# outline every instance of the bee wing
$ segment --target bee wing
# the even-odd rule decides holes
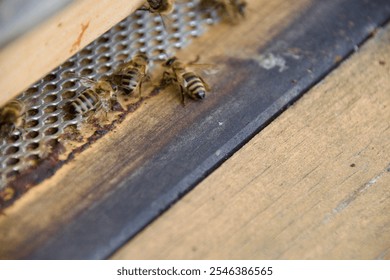
[[[27,112],[26,108],[28,108],[38,103],[39,102],[39,98],[37,97],[28,97],[22,101],[20,102],[22,102],[23,114],[26,114]]]
[[[130,63],[128,62],[126,63],[125,61],[121,61],[116,68],[116,71],[115,69],[114,74],[117,74],[123,71],[125,67]]]
[[[203,72],[207,75],[214,75],[218,73],[220,70],[221,72],[221,67],[219,66],[214,65],[214,66],[203,70]]]
[[[96,83],[97,82],[93,80],[85,77],[80,77],[80,82],[83,86],[87,87],[91,87],[95,85]]]
[[[80,77],[73,72],[69,72],[68,74],[67,72],[68,77],[73,78],[78,78],[81,84],[86,87],[90,87],[96,84],[96,81],[93,80],[85,77]]]
[[[114,74],[120,74],[124,72],[125,72],[126,68],[130,68],[135,67],[135,64],[133,60],[130,60],[126,62],[124,61],[120,62],[118,66],[117,65],[115,72],[114,70]]]
[[[199,72],[203,73],[207,75],[214,75],[218,73],[221,69],[221,67],[217,65],[213,64],[191,64],[187,67],[197,72]]]

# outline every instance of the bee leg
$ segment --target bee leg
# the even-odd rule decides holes
[[[165,80],[169,79],[171,76],[169,72],[168,71],[164,71],[163,74],[163,75],[162,79]]]
[[[148,74],[147,73],[144,77],[145,81],[150,82],[151,80],[151,76]]]
[[[112,108],[111,104],[102,103],[100,107],[99,108],[98,107],[96,112],[101,114],[102,118],[102,119],[104,122],[108,121],[108,111]]]
[[[171,76],[169,72],[168,71],[164,71],[163,74],[162,80],[166,81],[167,80],[171,79]]]
[[[209,91],[211,90],[210,86],[208,84],[203,78],[199,76],[199,78],[202,82],[204,85],[206,90]]]
[[[127,110],[126,109],[126,105],[122,97],[118,97],[117,102],[120,106],[123,111]]]
[[[194,64],[200,60],[200,56],[198,54],[195,59],[192,61],[187,63],[190,64],[188,65]]]
[[[141,79],[141,82],[140,80],[138,88],[139,94],[139,98],[141,101],[142,97],[142,87],[143,79]]]
[[[108,112],[105,110],[103,110],[103,119],[104,121],[108,121]]]
[[[163,76],[160,83],[160,86],[163,88],[167,87],[168,85],[172,83],[172,79],[173,79],[171,74],[169,72],[165,71],[164,70]]]
[[[119,95],[118,94],[117,90],[114,94],[113,98],[112,98],[111,102],[116,102],[120,105],[121,109],[121,110],[125,110],[125,103],[124,105],[123,100],[121,96]]]
[[[180,85],[180,90],[182,101],[183,106],[187,105],[185,103],[185,95],[184,91],[183,86]]]
[[[93,115],[95,115],[90,112],[89,112],[82,118],[85,118],[87,123],[93,123]],[[81,126],[80,127],[81,129]]]

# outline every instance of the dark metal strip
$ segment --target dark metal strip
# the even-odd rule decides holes
[[[169,141],[130,176],[121,178],[120,186],[111,194],[75,219],[61,231],[57,233],[44,245],[25,257],[33,259],[105,259],[125,242],[134,236],[210,173],[305,92],[337,66],[343,60],[356,50],[375,30],[390,18],[390,2],[385,0],[346,0],[342,1],[316,1],[292,24],[284,31],[275,37],[269,45],[258,50],[262,55],[283,55],[290,49],[296,49],[303,58],[298,60],[293,57],[284,56],[288,68],[279,73],[281,66],[272,70],[266,70],[253,60],[233,59],[229,61],[233,73],[238,73],[245,78],[232,87],[217,103],[197,107],[202,109],[190,115],[188,123],[172,136],[169,131],[161,131],[161,137],[168,135],[174,140]],[[218,81],[218,90],[224,91],[224,81]],[[215,121],[221,121],[221,125],[215,125]]]

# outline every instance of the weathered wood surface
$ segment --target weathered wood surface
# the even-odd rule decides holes
[[[142,0],[103,0],[99,1],[91,0],[81,0],[75,1],[58,14],[39,25],[25,35],[19,38],[2,49],[0,49],[0,88],[2,89],[0,93],[0,105],[2,105],[10,99],[16,96],[22,91],[84,47],[132,12],[141,5]]]
[[[390,46],[390,25],[381,31],[361,49],[273,122],[179,202],[117,252],[112,258],[117,259],[319,259],[390,259]]]
[[[288,105],[313,84],[329,72],[374,30],[390,17],[390,4],[386,1],[303,1],[248,1],[250,8],[247,19],[237,26],[218,25],[178,55],[183,58],[192,59],[198,54],[202,54],[202,61],[219,64],[223,67],[218,75],[207,78],[214,90],[203,103],[190,102],[183,108],[176,93],[168,90],[150,98],[113,131],[109,133],[59,170],[54,176],[28,192],[12,206],[4,210],[4,215],[0,217],[0,257],[5,258],[104,258],[138,232],[194,186]]]

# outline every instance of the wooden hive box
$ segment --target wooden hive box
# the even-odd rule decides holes
[[[204,76],[212,89],[204,101],[198,102],[188,100],[184,107],[174,87],[161,88],[152,83],[142,96],[141,101],[128,106],[112,125],[97,126],[73,151],[66,137],[58,143],[67,153],[60,149],[26,172],[22,171],[10,184],[3,188],[0,222],[0,257],[4,259],[216,259],[388,259],[390,244],[389,232],[390,134],[390,30],[387,23],[390,18],[390,3],[384,0],[284,1],[247,0],[248,7],[245,19],[234,25],[224,22],[208,26],[207,30],[174,54],[184,61],[191,61],[199,54],[201,63],[217,65],[219,72]],[[0,99],[2,104],[26,89],[85,47],[104,32],[115,25],[141,5],[143,1],[103,1],[92,5],[90,0],[83,0],[71,5],[41,25],[0,51],[0,84],[3,89]]]

